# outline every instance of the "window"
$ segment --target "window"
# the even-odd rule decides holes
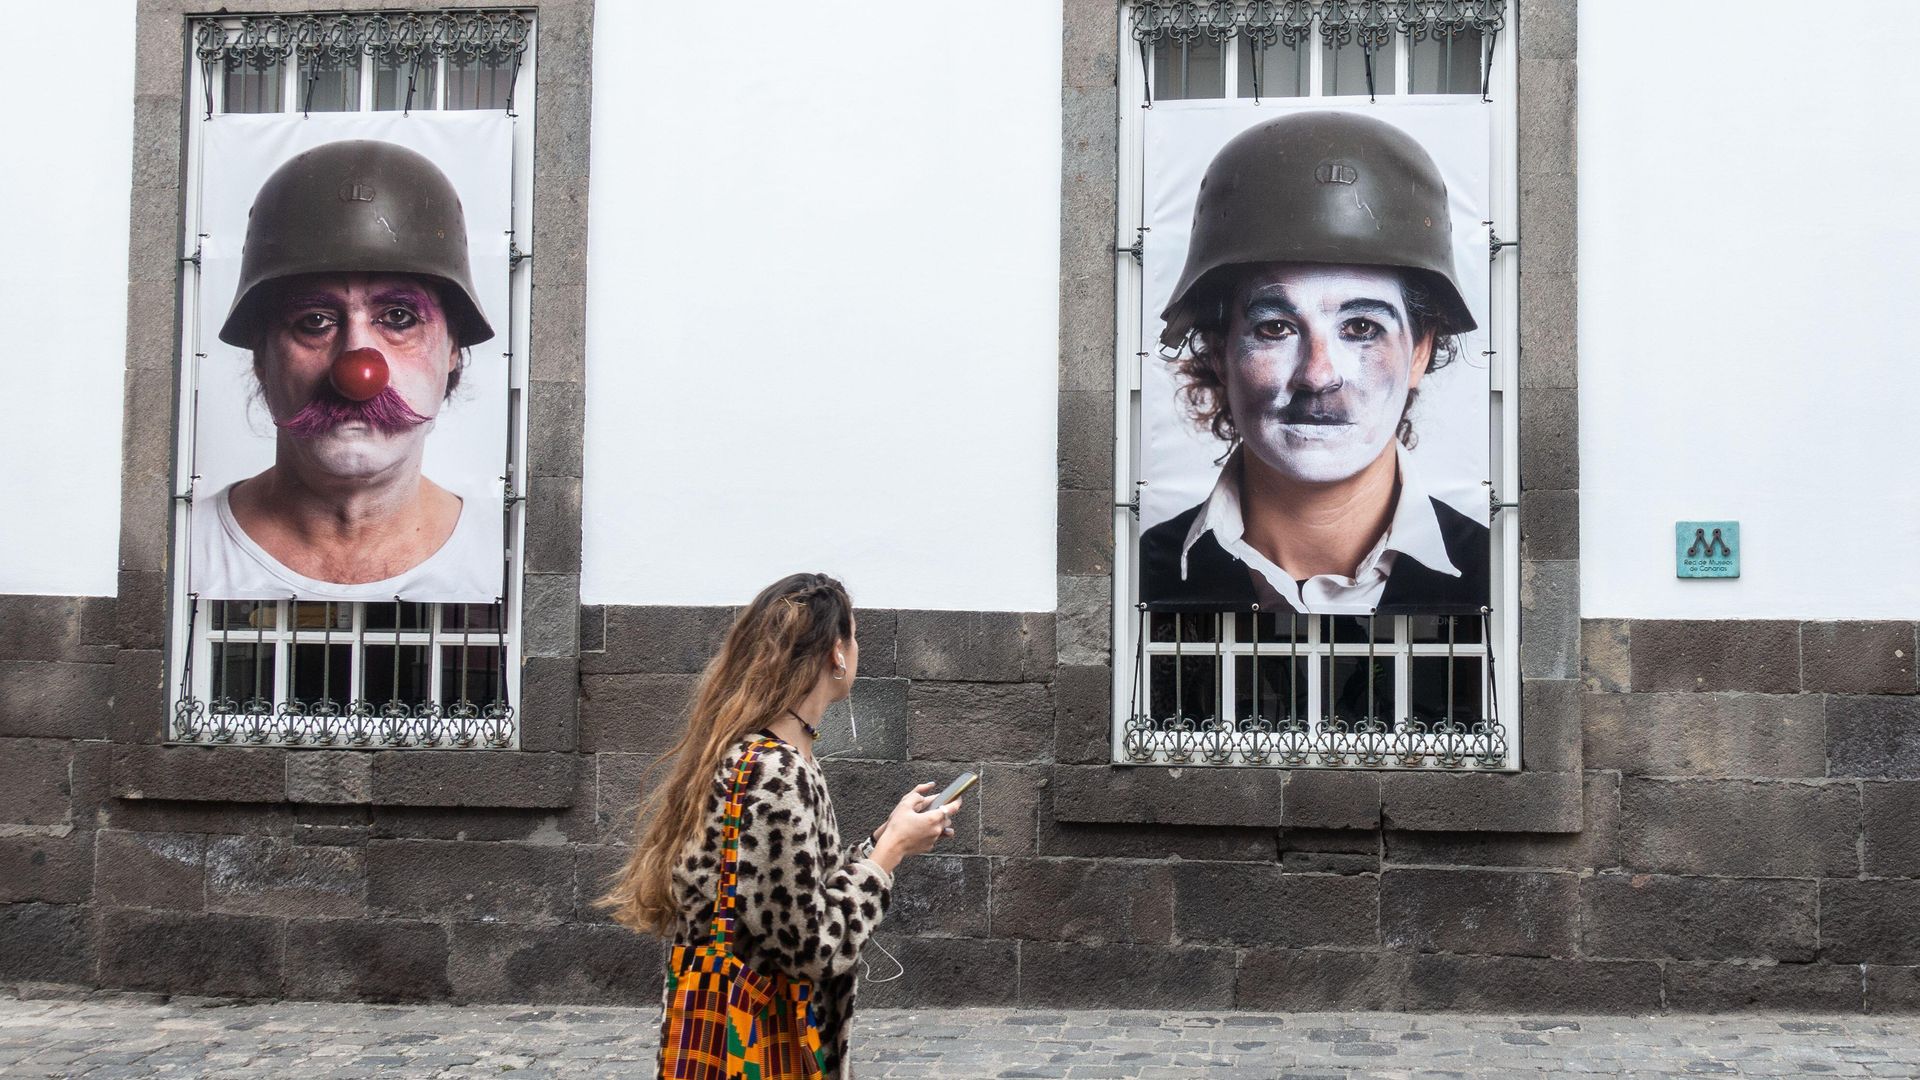
[[[183,390],[176,419],[175,522],[170,685],[177,688],[168,740],[189,743],[402,748],[511,748],[518,745],[520,545],[525,477],[526,362],[530,279],[521,249],[531,229],[533,46],[534,16],[530,10],[493,9],[483,12],[379,12],[314,16],[212,17],[193,21],[188,101],[206,120],[233,113],[324,114],[469,110],[498,113],[511,120],[511,177],[499,180],[508,237],[495,252],[472,252],[473,271],[503,281],[504,310],[488,311],[504,394],[505,458],[498,466],[499,518],[484,504],[477,507],[481,528],[500,520],[505,562],[492,603],[452,603],[203,598],[190,591],[191,516],[212,513],[197,463],[196,404],[209,348],[219,327],[203,318],[202,200],[208,177],[205,124],[189,123],[186,149],[188,165],[181,340]]]
[[[1517,217],[1513,51],[1503,0],[1217,0],[1211,3],[1132,0],[1122,12],[1121,88],[1119,214],[1119,255],[1118,319],[1116,404],[1115,685],[1114,762],[1139,764],[1512,770],[1519,762],[1517,439],[1516,261],[1497,240]],[[1165,359],[1161,344],[1143,331],[1147,112],[1155,103],[1221,99],[1326,99],[1329,105],[1357,106],[1408,95],[1472,95],[1489,103],[1493,162],[1486,234],[1492,240],[1485,359],[1489,382],[1487,499],[1491,536],[1490,601],[1478,613],[1333,616],[1252,610],[1182,611],[1139,603],[1143,369]]]

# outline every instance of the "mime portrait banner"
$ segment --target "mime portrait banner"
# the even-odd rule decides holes
[[[224,115],[201,121],[199,303],[190,348],[199,353],[190,435],[182,447],[195,477],[185,569],[189,591],[202,598],[493,603],[504,594],[504,503],[509,397],[507,373],[513,127],[502,113]]]
[[[1353,106],[1235,102],[1159,102],[1146,112],[1143,262],[1139,599],[1155,609],[1291,611],[1312,614],[1464,614],[1488,604],[1490,423],[1487,341],[1490,112],[1478,99],[1389,101]]]

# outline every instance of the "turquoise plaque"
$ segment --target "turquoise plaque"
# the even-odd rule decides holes
[[[1681,578],[1739,578],[1739,523],[1735,521],[1682,521],[1676,523],[1676,575]]]

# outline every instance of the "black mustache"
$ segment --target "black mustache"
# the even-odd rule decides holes
[[[1316,399],[1301,400],[1297,399],[1278,410],[1275,417],[1280,423],[1304,425],[1339,425],[1351,423],[1351,418],[1347,410],[1338,403]]]

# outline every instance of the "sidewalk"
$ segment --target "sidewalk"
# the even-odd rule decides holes
[[[1335,1014],[1269,1015],[978,1009],[941,1012],[875,1010],[860,1014],[854,1054],[859,1077],[1160,1077],[1253,1078],[1677,1076],[1839,1076],[1920,1077],[1920,1018],[1778,1016],[1518,1019],[1465,1015]],[[0,998],[0,1077],[193,1078],[496,1077],[650,1077],[657,1014],[643,1009],[505,1006],[377,1006],[310,1003],[246,1004],[133,995],[100,995],[83,1001]]]

